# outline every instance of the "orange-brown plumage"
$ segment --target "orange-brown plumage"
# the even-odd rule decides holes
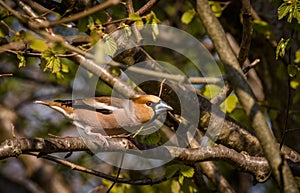
[[[45,105],[60,112],[70,119],[77,126],[85,130],[86,133],[90,135],[116,135],[125,134],[133,132],[137,129],[150,123],[160,114],[173,109],[158,97],[153,95],[143,95],[136,98],[130,99],[131,100],[112,97],[99,97],[71,100],[59,100],[52,102],[37,101],[36,103]]]

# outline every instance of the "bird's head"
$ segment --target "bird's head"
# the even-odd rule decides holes
[[[143,123],[145,123],[152,120],[158,116],[160,114],[164,113],[164,112],[173,110],[173,108],[166,103],[160,98],[156,96],[152,95],[143,95],[136,98],[132,99],[133,103],[135,106],[135,112],[138,119]]]

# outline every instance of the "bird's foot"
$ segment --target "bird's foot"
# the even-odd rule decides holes
[[[103,141],[106,146],[108,147],[109,145],[107,138],[111,138],[109,136],[105,136],[100,133],[96,133],[88,132],[90,133],[86,133],[91,136],[96,136],[99,140]]]

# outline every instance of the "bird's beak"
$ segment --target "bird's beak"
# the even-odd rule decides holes
[[[154,111],[155,109],[156,114],[158,114],[162,113],[166,111],[172,111],[173,109],[173,108],[163,101],[161,101],[156,105]]]

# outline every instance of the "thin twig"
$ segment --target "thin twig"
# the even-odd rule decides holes
[[[0,0],[0,5],[2,6],[10,12],[19,20],[23,23],[26,23],[28,18],[28,17],[25,16],[27,15],[23,15],[13,9],[7,4],[2,0]]]
[[[167,79],[163,79],[160,84],[160,88],[159,92],[158,97],[162,97],[161,96],[163,89],[163,85],[166,80]]]
[[[40,23],[37,25],[32,25],[32,27],[37,28],[45,28],[54,26],[67,23],[78,20],[84,17],[88,16],[106,8],[112,5],[118,4],[121,1],[117,0],[108,0],[98,5],[87,10],[85,10],[79,13],[77,13],[69,17],[66,17],[59,20],[49,21],[48,20]]]
[[[139,15],[142,15],[143,14],[150,9],[150,8],[156,4],[158,0],[149,0],[146,4],[137,11],[135,13]]]
[[[4,77],[13,76],[13,74],[11,73],[7,74],[0,74],[0,77]]]
[[[211,103],[216,105],[220,105],[230,94],[233,90],[232,87],[228,84],[226,84],[217,95],[210,100]],[[246,66],[242,69],[245,76],[248,72],[249,72],[249,70],[253,68],[257,64],[260,62],[260,59],[255,59],[250,65]]]
[[[15,138],[16,138],[15,131],[15,127],[11,122],[11,129],[12,137]]]
[[[245,61],[248,57],[248,54],[250,49],[252,34],[253,30],[252,25],[252,18],[250,1],[248,0],[242,0],[243,10],[243,14],[242,12],[243,18],[243,32],[242,41],[240,46],[240,50],[238,56],[238,61],[241,66],[242,66]]]
[[[283,134],[280,143],[280,149],[281,149],[285,140],[289,124],[289,114],[291,102],[292,94],[292,89],[290,84],[292,80],[292,77],[288,74],[287,73],[288,78],[287,82],[288,86],[287,106],[286,107],[285,118]],[[291,64],[293,63],[292,58],[292,47],[289,48],[288,60],[289,64]],[[294,34],[294,30],[292,30],[291,35],[290,37],[293,38]],[[288,67],[287,65],[286,67]]]
[[[71,162],[54,156],[48,155],[42,155],[38,153],[29,152],[31,153],[26,153],[26,154],[36,156],[40,156],[40,158],[46,159],[62,165],[70,167],[73,170],[75,170],[89,174],[103,178],[110,181],[115,181],[118,183],[122,183],[136,185],[147,185],[158,184],[162,182],[167,180],[168,179],[164,176],[156,178],[151,179],[151,178],[138,179],[134,180],[130,179],[118,178],[115,177],[98,171],[81,166]]]
[[[244,75],[248,75],[247,74],[249,71],[251,69],[257,65],[260,61],[260,59],[255,59],[252,63],[242,68]]]
[[[119,178],[120,173],[122,168],[122,166],[124,159],[125,154],[126,153],[122,152],[122,156],[120,161],[120,165],[119,165],[116,177],[114,181],[106,192],[107,193],[109,193],[117,182],[117,181]]]
[[[137,27],[137,23],[135,21],[132,26],[132,30],[136,38],[137,43],[141,42],[143,39],[143,38],[140,33]],[[126,1],[126,5],[128,12],[129,16],[134,13],[133,3],[132,0],[128,0]]]
[[[225,77],[221,78],[217,77],[192,77],[188,78],[188,81],[192,84],[216,84],[221,82],[225,80],[223,79],[227,79]]]

